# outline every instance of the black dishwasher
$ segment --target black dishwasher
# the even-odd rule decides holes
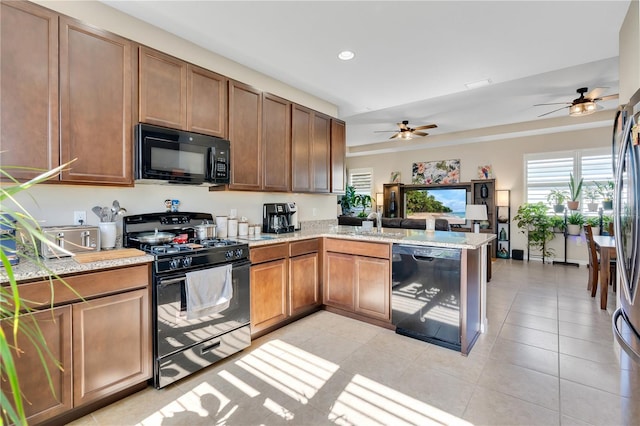
[[[461,249],[394,244],[392,261],[392,321],[396,328],[396,333],[400,334],[459,351],[461,350],[461,317],[460,313],[461,277]]]

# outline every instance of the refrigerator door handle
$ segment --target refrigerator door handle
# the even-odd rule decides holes
[[[637,363],[640,363],[640,353],[636,352],[629,344],[624,338],[618,327],[618,318],[621,318],[625,322],[632,332],[632,337],[638,338],[637,334],[627,319],[626,316],[621,308],[617,308],[612,317],[612,327],[614,334],[614,336],[619,345],[630,358]]]

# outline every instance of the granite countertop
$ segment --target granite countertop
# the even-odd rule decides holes
[[[300,240],[309,238],[326,237],[375,242],[396,243],[453,248],[476,249],[497,238],[495,234],[463,232],[430,231],[398,228],[382,228],[381,233],[376,230],[366,231],[357,226],[333,225],[318,229],[303,230],[292,233],[280,234],[262,234],[258,237],[245,238],[239,237],[238,240],[248,242],[250,247],[253,247],[275,243]]]
[[[376,229],[365,231],[362,227],[338,225],[327,225],[285,234],[262,234],[258,237],[244,238],[239,236],[235,239],[248,243],[250,247],[255,247],[282,242],[287,242],[313,238],[326,237],[375,242],[390,243],[399,243],[417,245],[453,248],[476,249],[497,238],[495,234],[460,232],[431,231],[396,228],[382,228],[382,232],[378,233]],[[40,259],[39,263],[34,262],[29,256],[21,256],[19,264],[12,268],[17,281],[24,281],[47,277],[52,274],[64,275],[152,262],[155,258],[150,255],[134,257],[100,261],[88,263],[79,263],[71,258],[67,258],[44,260]],[[4,268],[0,268],[0,283],[8,282],[8,277]]]

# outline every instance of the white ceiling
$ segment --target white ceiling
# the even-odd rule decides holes
[[[214,52],[337,105],[340,117],[347,122],[347,145],[352,146],[384,142],[392,133],[374,133],[375,130],[394,130],[397,122],[408,119],[413,126],[434,123],[439,127],[428,131],[432,137],[467,130],[567,116],[566,109],[541,118],[537,116],[562,106],[534,107],[538,103],[567,102],[577,97],[578,87],[601,88],[600,95],[618,94],[618,33],[631,0],[513,1],[126,1],[102,0],[106,4],[166,30]],[[351,62],[337,60],[337,54],[344,49],[353,50],[357,55]],[[489,78],[493,84],[469,91],[465,84]],[[599,103],[605,110],[617,107],[618,100]]]

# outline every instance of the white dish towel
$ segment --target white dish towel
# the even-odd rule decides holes
[[[228,308],[233,295],[232,278],[232,265],[226,265],[220,267],[191,272],[186,273],[186,314],[187,320],[197,319],[198,318],[220,312]]]

